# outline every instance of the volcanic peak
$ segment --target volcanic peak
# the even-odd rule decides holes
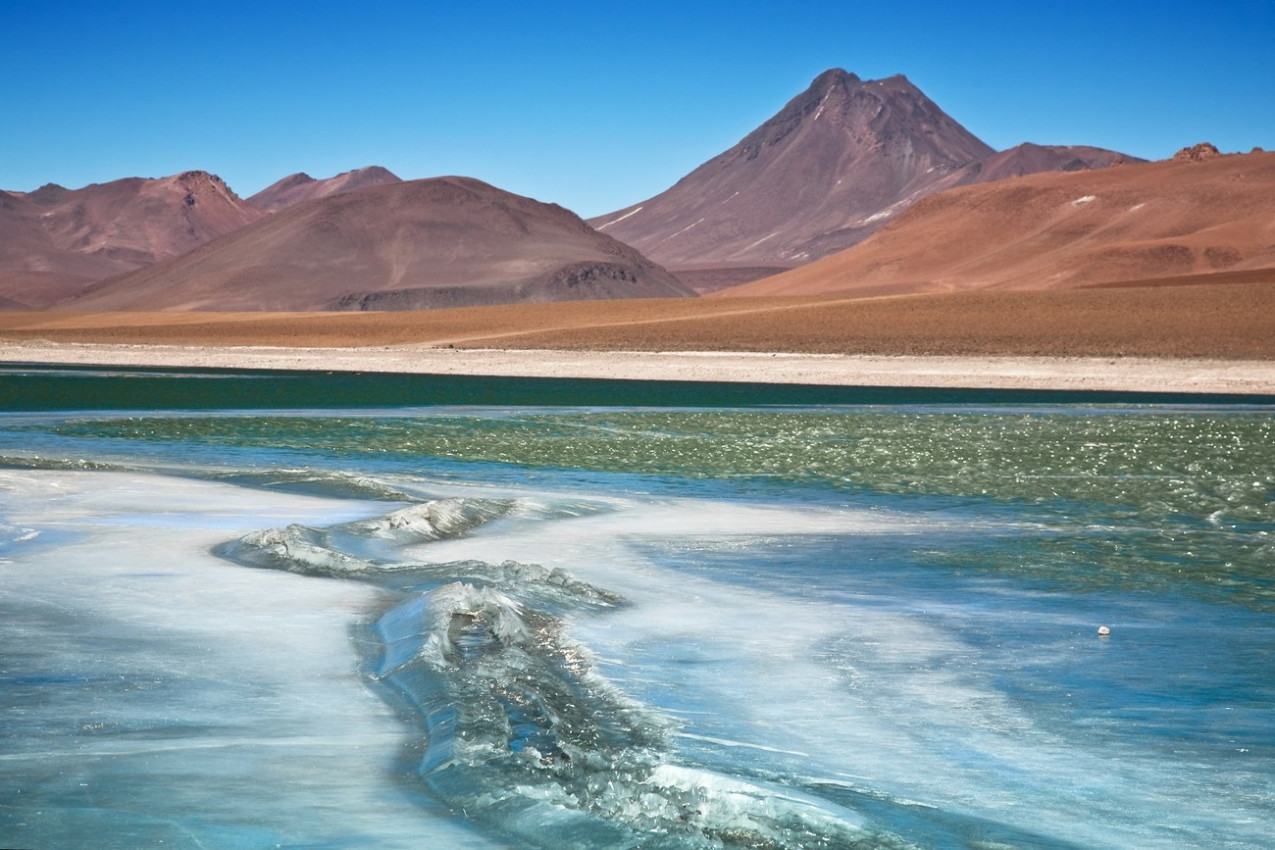
[[[872,149],[874,144],[913,129],[922,133],[933,133],[941,129],[951,132],[958,130],[962,143],[970,148],[969,154],[980,156],[992,153],[992,149],[958,126],[902,74],[865,82],[855,74],[833,68],[817,77],[807,89],[792,100],[778,113],[743,139],[737,147],[750,159],[755,158],[761,147],[779,144],[806,121],[817,121],[826,115],[828,124],[846,129],[854,137],[847,146]],[[903,121],[920,121],[922,126],[914,128],[896,126]]]
[[[790,267],[851,245],[879,227],[887,217],[919,196],[954,183],[956,170],[992,154],[993,150],[954,121],[901,74],[868,83],[841,68],[821,73],[810,86],[732,148],[701,165],[663,194],[590,222],[669,267],[679,269]]]

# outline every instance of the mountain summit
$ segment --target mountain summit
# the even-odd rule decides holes
[[[267,212],[276,212],[303,201],[347,192],[367,186],[382,185],[403,182],[395,174],[380,166],[369,166],[337,174],[331,178],[316,179],[303,172],[296,173],[282,179],[248,198],[249,203]]]
[[[901,74],[869,82],[838,68],[821,73],[808,88],[732,148],[700,166],[666,191],[650,199],[589,221],[599,230],[632,245],[702,291],[803,264],[860,242],[921,197],[955,186],[1027,171],[1097,167],[1111,164],[1119,155],[1094,148],[1050,148],[1030,146],[999,154],[955,121]]]
[[[995,152],[965,129],[901,75],[869,82],[836,68],[818,76],[810,87],[731,149],[698,167],[667,191],[648,200],[591,221],[599,230],[629,243],[670,268],[718,265],[792,267],[856,243],[912,200],[950,182],[956,171]]]
[[[217,237],[233,231],[260,218],[264,213],[237,196],[218,176],[202,171],[190,171],[163,178],[128,178],[72,190],[50,183],[30,193],[0,191],[0,295],[28,307],[45,307],[89,283],[185,253]]]

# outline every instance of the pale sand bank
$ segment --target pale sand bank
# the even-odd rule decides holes
[[[659,352],[453,349],[419,346],[342,348],[191,346],[29,342],[0,342],[0,362],[96,365],[198,367],[535,377],[711,381],[866,386],[1139,391],[1202,393],[1275,394],[1275,362],[1252,360],[990,356],[900,356],[717,352]]]

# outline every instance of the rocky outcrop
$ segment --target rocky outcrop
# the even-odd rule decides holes
[[[1192,146],[1183,148],[1174,154],[1173,160],[1178,161],[1201,162],[1223,155],[1215,146],[1207,142],[1203,142]]]

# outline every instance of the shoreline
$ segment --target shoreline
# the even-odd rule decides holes
[[[20,364],[168,367],[308,371],[368,372],[542,378],[616,379],[882,387],[1057,390],[1275,395],[1275,361],[1134,357],[968,355],[869,355],[695,351],[577,351],[545,349],[457,349],[423,345],[336,348],[265,346],[166,345],[32,342],[0,341],[0,363],[10,367]]]

